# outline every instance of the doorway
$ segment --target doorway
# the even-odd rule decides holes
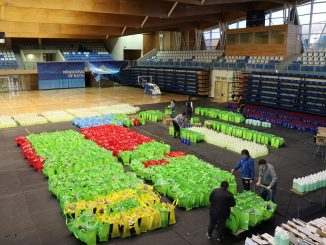
[[[130,49],[124,49],[124,60],[136,60],[140,58],[141,56],[141,54],[142,50]]]

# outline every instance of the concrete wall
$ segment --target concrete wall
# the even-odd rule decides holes
[[[137,34],[135,35],[125,36],[117,38],[107,39],[106,42],[106,46],[108,47],[111,54],[114,60],[123,60],[124,49],[130,49],[141,50],[143,56],[143,34]]]

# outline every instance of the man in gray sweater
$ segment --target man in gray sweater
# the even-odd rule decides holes
[[[262,159],[258,161],[259,167],[259,175],[258,180],[256,184],[257,186],[261,186],[261,191],[260,195],[265,201],[270,200],[274,202],[275,192],[276,194],[277,181],[278,181],[276,173],[273,166],[271,164],[267,163],[265,159]]]

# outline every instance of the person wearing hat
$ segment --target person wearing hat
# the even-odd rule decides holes
[[[217,241],[221,242],[224,238],[224,232],[226,221],[230,215],[231,211],[231,207],[234,207],[236,203],[232,193],[227,190],[229,185],[227,181],[222,181],[220,187],[222,188],[217,188],[212,191],[209,198],[211,204],[210,207],[210,213],[209,211],[210,218],[207,235],[207,239],[211,239],[212,233],[216,225],[218,226],[218,236]]]
[[[259,175],[258,180],[256,184],[258,187],[259,185],[261,189],[260,191],[260,195],[265,201],[270,200],[274,202],[274,198],[275,196],[278,178],[277,177],[274,167],[270,164],[264,159],[260,159],[258,163],[259,167]]]

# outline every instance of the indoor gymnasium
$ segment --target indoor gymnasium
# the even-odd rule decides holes
[[[326,0],[71,0],[1,0],[0,38],[0,245],[98,244],[125,245],[204,245],[217,244],[276,245],[309,245],[326,244]]]

